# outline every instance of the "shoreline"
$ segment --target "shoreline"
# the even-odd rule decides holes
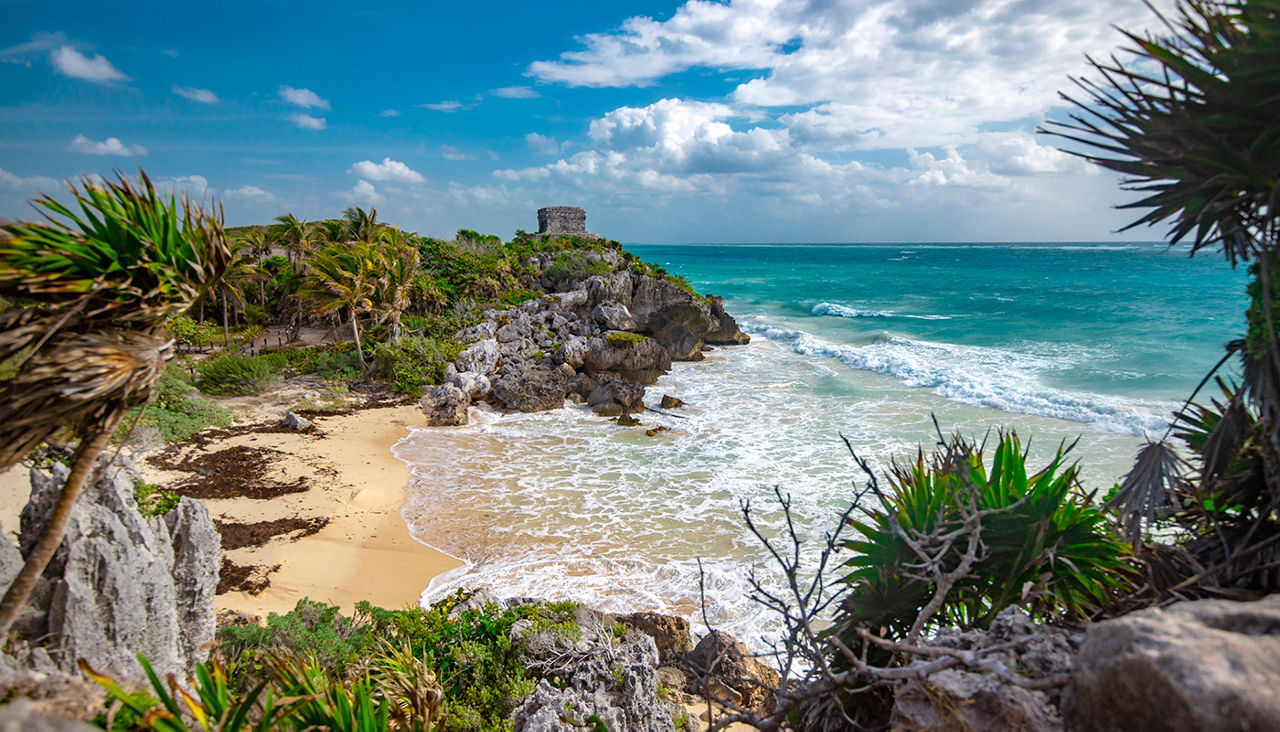
[[[265,575],[269,583],[258,595],[238,590],[217,595],[215,608],[263,617],[290,612],[303,597],[339,606],[348,615],[359,600],[392,610],[414,604],[433,579],[464,563],[413,538],[401,513],[411,475],[408,466],[393,455],[392,447],[424,419],[416,406],[364,408],[351,413],[314,417],[312,430],[297,432],[265,428],[180,446],[175,453],[182,458],[208,458],[228,448],[264,449],[269,459],[267,479],[281,484],[302,481],[308,489],[264,499],[241,497],[201,499],[217,522],[247,524],[284,519],[328,519],[327,523],[313,533],[295,531],[272,537],[261,545],[223,550],[223,557],[241,566],[276,568]],[[17,531],[17,516],[30,494],[26,468],[18,465],[0,475],[0,520],[9,536]],[[160,469],[145,459],[151,451],[134,455],[146,480],[166,488],[195,476],[189,472]]]

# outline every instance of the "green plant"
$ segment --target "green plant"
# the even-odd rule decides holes
[[[230,414],[221,406],[203,397],[190,382],[187,375],[181,367],[172,362],[167,365],[153,392],[154,399],[147,405],[133,409],[117,430],[117,437],[124,437],[131,430],[135,420],[140,424],[155,427],[165,442],[180,442],[209,427],[224,427],[231,423]]]
[[[134,488],[134,498],[140,514],[145,518],[157,517],[166,514],[177,506],[181,499],[179,495],[171,491],[165,490],[156,485],[144,482],[137,482]]]
[[[225,626],[218,630],[219,653],[225,657],[234,660],[243,658],[247,652],[251,659],[263,652],[284,651],[296,654],[311,653],[324,668],[341,675],[367,653],[374,640],[367,625],[343,616],[337,607],[311,601],[305,598],[298,602],[292,611],[283,615],[269,614],[265,625]]]
[[[1029,475],[1025,456],[1015,432],[1001,432],[988,469],[982,447],[957,435],[943,441],[941,447],[927,459],[922,450],[910,464],[894,466],[888,493],[877,493],[882,505],[863,508],[863,516],[849,520],[860,537],[844,544],[854,554],[845,564],[850,573],[843,579],[853,587],[841,606],[840,626],[856,641],[856,627],[894,638],[912,637],[929,627],[985,627],[1004,608],[1018,604],[1038,618],[1081,617],[1107,603],[1111,593],[1126,587],[1130,573],[1122,557],[1127,547],[1110,535],[1107,517],[1079,487],[1077,466],[1065,464],[1066,450],[1060,448],[1052,462]]]
[[[607,333],[606,338],[607,342],[612,346],[630,346],[645,342],[649,340],[647,336],[629,332],[621,331],[615,331]]]
[[[202,347],[211,344],[217,336],[217,327],[211,323],[205,322],[198,322],[186,315],[177,315],[169,321],[169,327],[177,342],[187,345]]]
[[[195,367],[198,373],[196,384],[200,390],[208,394],[223,396],[241,396],[259,393],[272,383],[277,375],[287,364],[287,358],[277,352],[256,356],[242,356],[232,353],[224,353],[204,360]]]
[[[399,393],[414,397],[420,396],[425,387],[441,383],[446,366],[456,358],[461,346],[453,341],[444,341],[423,337],[407,337],[398,344],[379,344],[374,350],[373,358],[375,366],[375,372],[379,377],[388,379],[393,390]]]

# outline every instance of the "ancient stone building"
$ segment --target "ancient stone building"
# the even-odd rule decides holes
[[[585,222],[586,216],[584,209],[579,207],[559,206],[541,208],[537,211],[539,234],[558,235],[562,234],[583,235],[587,233]]]

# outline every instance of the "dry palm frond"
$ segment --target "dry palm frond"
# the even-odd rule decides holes
[[[11,465],[62,427],[68,427],[80,435],[90,426],[102,424],[111,430],[129,408],[145,402],[163,370],[173,343],[163,336],[115,330],[83,333],[60,332],[26,360],[15,376],[0,388],[0,468]],[[0,342],[7,341],[6,332]]]
[[[1185,463],[1168,443],[1163,441],[1149,442],[1139,453],[1135,465],[1127,475],[1112,498],[1104,505],[1104,509],[1118,511],[1128,541],[1135,545],[1139,544],[1145,531],[1169,505],[1178,506],[1178,492],[1184,488],[1185,482],[1183,475]]]

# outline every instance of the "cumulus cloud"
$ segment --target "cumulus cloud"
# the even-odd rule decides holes
[[[402,116],[400,112],[393,108],[389,108],[381,111],[377,116],[385,118],[393,117],[397,117]]]
[[[200,175],[187,175],[160,179],[156,181],[157,188],[167,191],[171,191],[178,195],[185,195],[194,199],[203,199],[207,195],[214,195],[214,189],[210,188],[207,179]]]
[[[377,181],[390,181],[420,184],[426,181],[423,175],[413,170],[405,163],[387,157],[380,163],[375,163],[369,160],[361,161],[354,164],[349,172],[366,179]]]
[[[194,87],[173,85],[172,89],[173,93],[192,101],[205,104],[218,104],[220,100],[215,93],[209,90]]]
[[[382,204],[385,200],[385,196],[377,192],[374,186],[367,181],[362,179],[347,193],[347,198],[360,204],[369,205],[377,205]]]
[[[112,65],[106,58],[99,54],[88,57],[69,45],[63,45],[53,50],[48,60],[55,70],[66,76],[98,83],[124,82],[132,80]]]
[[[66,44],[66,35],[60,33],[37,33],[33,35],[30,41],[5,48],[0,50],[0,62],[18,64],[29,67],[33,66],[31,58]]]
[[[561,149],[561,143],[557,141],[554,137],[545,136],[535,132],[531,132],[525,136],[526,144],[537,153],[547,155],[551,155],[559,153]]]
[[[299,114],[290,115],[288,119],[301,129],[322,130],[326,128],[326,120],[322,118],[299,113]]]
[[[0,188],[24,192],[33,192],[37,191],[51,193],[56,189],[60,187],[58,181],[44,176],[38,176],[22,177],[0,167]]]
[[[541,94],[530,87],[526,86],[511,86],[493,89],[489,92],[492,96],[511,99],[530,99],[539,98]]]
[[[82,154],[106,156],[110,155],[131,157],[146,156],[146,149],[141,145],[126,145],[119,138],[109,137],[102,141],[93,141],[83,135],[77,135],[69,145],[68,150]]]
[[[476,159],[476,156],[465,153],[451,146],[446,145],[442,145],[440,149],[442,157],[448,160],[455,161],[466,161]]]
[[[251,201],[261,201],[266,202],[275,200],[276,196],[270,192],[257,186],[249,185],[245,185],[238,188],[228,190],[223,194],[224,198]]]
[[[283,84],[278,90],[279,97],[290,104],[306,109],[317,109],[330,110],[330,102],[309,89],[303,88],[294,88]]]

